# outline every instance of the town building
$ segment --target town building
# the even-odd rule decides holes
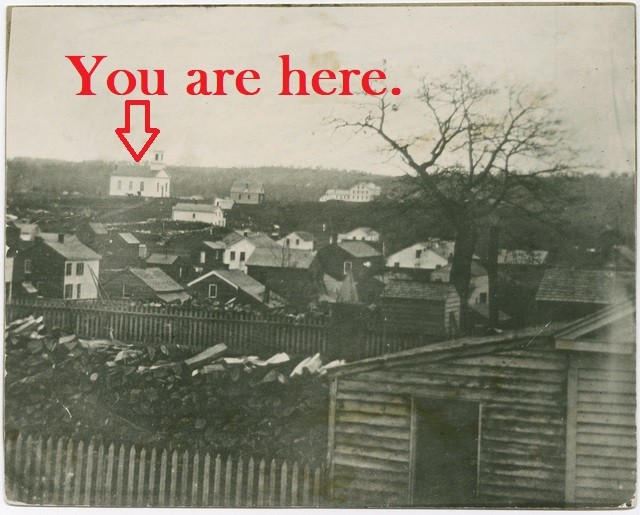
[[[191,249],[191,264],[196,274],[200,275],[211,271],[211,270],[224,268],[224,252],[227,246],[224,241],[202,241]]]
[[[76,231],[76,235],[80,240],[83,243],[95,251],[101,254],[105,254],[108,250],[110,238],[109,232],[103,224],[98,222],[85,222],[80,225]]]
[[[170,185],[171,179],[166,170],[166,167],[163,161],[163,151],[152,151],[153,161],[137,165],[117,165],[110,178],[109,195],[114,196],[134,196],[158,198],[159,197],[170,197]]]
[[[485,268],[475,261],[472,260],[470,272],[470,282],[468,304],[471,306],[479,304],[488,305],[488,300],[489,280],[487,272]],[[452,265],[450,263],[435,270],[431,273],[430,280],[434,282],[450,282],[450,277]]]
[[[381,191],[380,187],[373,183],[361,182],[348,189],[329,189],[319,199],[320,202],[325,202],[334,200],[338,201],[362,203],[363,202],[370,202],[380,195]]]
[[[636,489],[635,306],[630,302],[608,308],[564,327],[535,327],[484,337],[464,337],[347,364],[328,371],[330,390],[328,440],[328,488],[334,505],[358,507],[494,507],[543,508],[617,507],[632,502]]]
[[[276,241],[281,245],[292,249],[309,250],[315,250],[316,242],[316,238],[312,233],[305,231],[295,231]]]
[[[326,246],[318,251],[318,256],[323,272],[328,274],[336,279],[341,280],[351,271],[356,281],[360,281],[366,276],[371,276],[378,272],[383,267],[384,263],[381,253],[367,243],[360,241],[344,241],[340,243]]]
[[[226,220],[223,209],[219,206],[206,204],[194,203],[177,203],[172,209],[172,220],[177,221],[183,221],[202,222],[221,227],[226,227]]]
[[[265,202],[265,191],[262,183],[257,181],[237,181],[233,183],[230,192],[230,199],[238,204],[260,204]]]
[[[113,299],[122,298],[145,302],[160,302],[165,303],[184,302],[192,297],[185,292],[184,288],[159,268],[153,267],[144,269],[133,267],[121,271],[113,275],[108,281],[103,284],[104,291]]]
[[[89,300],[98,298],[98,284],[100,273],[100,261],[102,257],[85,245],[74,235],[50,233],[40,233],[14,264],[21,267],[21,282],[27,283],[26,288],[27,293],[33,293],[32,289],[36,290],[38,296],[69,300]]]
[[[261,248],[270,249],[274,255],[281,255],[283,251],[283,247],[266,235],[256,234],[250,234],[252,235],[242,236],[236,241],[227,245],[224,254],[224,264],[231,270],[238,269],[245,273],[247,272],[246,263],[256,248]]]
[[[380,242],[380,233],[372,228],[366,227],[359,227],[345,233],[339,233],[337,237],[337,242],[339,243],[343,241],[355,241],[376,242]]]
[[[317,300],[322,290],[322,272],[314,251],[278,246],[278,248],[270,247],[256,248],[246,261],[247,274],[266,286],[271,291],[275,292],[287,300],[289,304],[301,307],[306,306],[310,303]]]
[[[214,201],[214,205],[219,207],[224,210],[231,210],[233,207],[235,203],[231,198],[226,198],[216,197]]]
[[[136,236],[128,232],[119,232],[111,235],[108,251],[104,256],[104,267],[111,269],[120,269],[128,267],[141,267],[147,257],[147,246],[141,243]]]
[[[195,298],[201,301],[208,301],[225,305],[230,303],[242,305],[246,304],[257,307],[276,308],[281,307],[285,304],[277,295],[270,291],[261,283],[239,270],[213,270],[189,282],[187,288],[190,294]]]
[[[191,278],[191,269],[188,262],[181,256],[177,254],[165,253],[152,253],[146,260],[146,267],[156,267],[160,269],[176,281],[183,282]]]
[[[35,223],[22,219],[15,219],[7,222],[6,225],[6,231],[5,235],[7,243],[11,244],[18,241],[29,242],[34,241],[35,237],[39,235],[41,231],[37,223]]]

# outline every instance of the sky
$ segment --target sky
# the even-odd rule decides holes
[[[632,6],[402,6],[345,7],[19,7],[12,10],[9,45],[6,114],[6,157],[31,157],[73,160],[132,160],[113,130],[124,125],[124,100],[146,98],[138,90],[127,96],[113,95],[106,87],[107,76],[116,69],[164,69],[168,96],[151,96],[151,123],[161,131],[153,147],[164,150],[168,165],[247,167],[277,165],[361,170],[371,173],[397,175],[407,170],[399,159],[389,157],[379,139],[333,128],[329,119],[350,116],[359,97],[337,96],[279,97],[281,54],[289,54],[292,66],[312,72],[322,68],[386,69],[389,87],[399,87],[402,92],[395,100],[410,106],[423,78],[440,79],[464,66],[481,79],[501,84],[514,83],[553,92],[550,102],[568,127],[570,142],[580,149],[580,159],[599,173],[622,172],[635,173],[634,14]],[[223,68],[259,70],[261,91],[258,95],[187,96],[188,69],[208,70]],[[80,77],[65,55],[106,55],[91,78],[96,96],[78,96]],[[393,126],[399,136],[407,136],[415,129],[408,117],[404,127],[402,118]]]

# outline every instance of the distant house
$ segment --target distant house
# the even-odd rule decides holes
[[[237,181],[233,183],[230,192],[230,199],[239,204],[260,204],[265,202],[265,191],[262,183],[255,181]]]
[[[47,233],[40,233],[29,248],[25,250],[17,264],[22,267],[22,275],[27,286],[25,288],[28,293],[33,287],[41,297],[54,298],[70,300],[88,300],[97,298],[101,256],[82,243],[75,235]]]
[[[434,240],[416,243],[410,246],[392,254],[386,259],[386,267],[391,268],[405,270],[413,270],[432,271],[447,265],[453,256],[455,244],[453,241]]]
[[[219,207],[224,210],[228,210],[232,209],[235,203],[231,198],[223,198],[217,197],[214,202],[214,205]]]
[[[239,270],[213,270],[189,282],[187,288],[190,294],[198,300],[206,300],[224,305],[232,301],[238,304],[247,304],[270,308],[282,307],[284,303],[277,295],[266,289],[264,285]]]
[[[267,236],[258,234],[254,234],[243,237],[236,241],[227,245],[224,254],[224,263],[230,270],[239,269],[246,273],[246,262],[256,248],[270,248],[275,254],[279,255],[283,250],[282,246]]]
[[[361,182],[348,189],[328,189],[325,194],[320,197],[319,202],[325,202],[333,200],[349,202],[370,202],[381,194],[381,188],[373,183]]]
[[[279,248],[269,247],[256,248],[251,254],[246,263],[247,274],[266,286],[271,291],[275,292],[286,299],[291,304],[302,306],[306,305],[313,301],[317,300],[322,289],[322,272],[314,251],[277,246]]]
[[[126,232],[121,232],[112,234],[107,254],[106,253],[104,266],[113,269],[124,268],[132,266],[137,267],[142,266],[142,264],[147,257],[147,249],[146,245],[141,243],[132,233]]]
[[[201,274],[206,273],[212,270],[224,268],[224,252],[227,246],[224,241],[203,241],[192,248],[191,255],[191,263],[196,273]]]
[[[143,269],[134,267],[125,269],[114,275],[102,286],[110,298],[125,298],[145,302],[161,302],[165,303],[182,302],[191,298],[189,294],[185,292],[184,288],[159,268],[155,267]]]
[[[303,231],[295,231],[277,241],[279,244],[292,249],[311,250],[315,250],[316,237],[309,232]]]
[[[460,299],[453,285],[449,283],[405,281],[389,281],[384,287],[381,297],[381,304],[385,322],[385,330],[396,334],[411,333],[437,339],[451,338],[458,332],[460,316]]]
[[[82,243],[99,253],[106,253],[109,245],[110,237],[109,232],[103,224],[98,222],[85,222],[78,227],[76,234]]]
[[[535,297],[538,317],[541,322],[573,319],[589,315],[602,308],[635,298],[635,272],[627,271],[555,268],[548,268],[545,272]]]
[[[160,269],[176,281],[182,282],[190,278],[191,274],[189,265],[185,259],[177,254],[161,253],[153,253],[147,258],[146,263],[147,267],[156,267]]]
[[[475,261],[472,261],[470,273],[471,273],[469,297],[468,302],[470,306],[481,304],[488,305],[488,297],[489,281],[486,269]],[[451,264],[448,264],[433,271],[429,280],[436,282],[450,282]]]
[[[177,221],[185,221],[202,222],[221,227],[226,227],[226,220],[223,209],[219,206],[213,205],[194,203],[177,203],[172,209],[172,220]]]
[[[359,227],[345,233],[338,233],[337,239],[338,243],[344,241],[355,241],[376,242],[380,242],[380,233],[372,228],[366,227]]]
[[[153,162],[135,166],[123,165],[117,165],[110,178],[109,195],[114,196],[166,197],[170,197],[170,183],[171,179],[166,171],[166,167],[163,161],[163,151],[153,151]]]
[[[41,231],[38,225],[29,221],[20,219],[19,219],[9,221],[6,225],[6,240],[8,244],[18,241],[28,242],[33,241],[35,237],[39,235]]]
[[[327,245],[318,251],[318,257],[323,271],[335,278],[341,280],[346,276],[348,271],[352,272],[355,280],[360,281],[366,276],[375,274],[379,269],[383,267],[383,261],[382,254],[377,250],[365,242],[359,241],[344,241],[340,243],[332,245]]]

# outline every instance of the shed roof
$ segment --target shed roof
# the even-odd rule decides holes
[[[63,257],[68,260],[77,260],[81,261],[88,260],[100,260],[101,256],[82,243],[80,241],[75,235],[64,235],[64,242],[58,242],[59,235],[56,233],[41,233],[40,236],[45,244]]]
[[[536,301],[575,302],[597,304],[613,304],[629,298],[633,295],[635,279],[635,272],[607,270],[589,270],[579,269],[549,268],[545,272],[536,295]]]
[[[381,296],[385,298],[395,298],[425,300],[443,300],[448,298],[453,295],[457,295],[456,289],[451,283],[437,282],[427,282],[405,281],[400,280],[398,281],[391,281],[387,283]]]
[[[174,254],[152,253],[146,261],[147,264],[156,265],[170,265],[174,263],[179,259],[178,255]]]
[[[314,260],[317,253],[313,251],[298,249],[292,249],[278,245],[277,247],[270,248],[259,247],[252,252],[246,263],[247,266],[256,266],[282,268],[289,268],[306,269],[310,267]]]
[[[357,258],[376,257],[381,256],[380,252],[365,242],[361,241],[343,241],[338,243],[338,247],[344,250],[351,255]]]
[[[182,286],[175,281],[159,268],[152,267],[147,269],[135,268],[129,268],[129,271],[141,280],[154,291],[159,293],[164,292],[178,292],[183,290]]]
[[[119,235],[126,243],[131,244],[138,244],[140,243],[138,239],[131,233],[125,232],[121,232],[123,233],[118,233],[118,237]]]
[[[217,206],[209,204],[189,203],[177,203],[173,208],[174,211],[199,212],[205,212],[212,213],[216,211],[221,208]]]
[[[88,225],[95,234],[102,235],[107,235],[108,233],[107,229],[105,227],[102,223],[96,222],[90,222]]]

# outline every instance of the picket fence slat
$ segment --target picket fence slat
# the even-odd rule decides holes
[[[7,463],[6,490],[8,499],[32,505],[53,505],[123,507],[133,506],[238,507],[301,507],[319,506],[321,468],[302,463],[270,460],[267,472],[267,461],[263,458],[257,463],[253,456],[228,454],[224,460],[218,453],[213,461],[209,451],[203,457],[197,449],[192,456],[189,449],[182,451],[162,449],[158,466],[158,450],[154,447],[150,452],[144,447],[130,446],[128,452],[124,443],[119,443],[117,453],[115,443],[110,443],[105,453],[105,445],[101,442],[98,448],[92,438],[86,446],[83,440],[75,441],[71,438],[59,438],[54,448],[54,438],[35,437],[18,434],[17,438],[6,438],[5,443],[5,458]]]

